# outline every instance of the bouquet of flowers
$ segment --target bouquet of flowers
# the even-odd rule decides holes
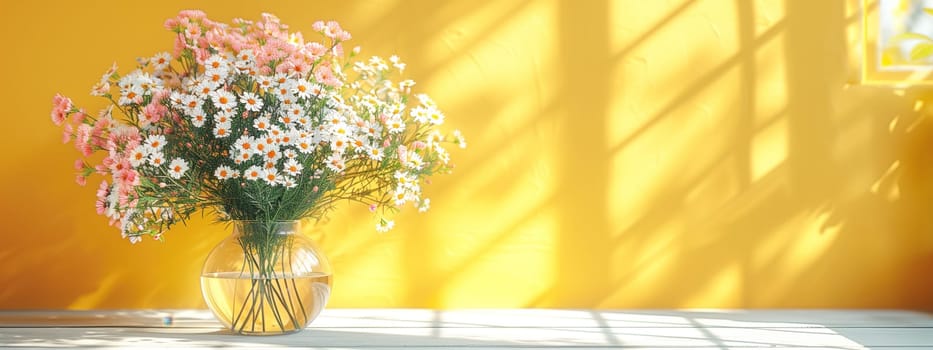
[[[466,147],[461,132],[444,133],[438,130],[446,117],[426,94],[412,94],[413,80],[397,80],[406,66],[397,57],[358,59],[360,48],[347,49],[343,44],[352,37],[335,22],[315,22],[312,27],[321,40],[306,40],[300,32],[292,32],[274,16],[265,13],[259,21],[236,19],[230,25],[210,20],[201,11],[184,11],[164,23],[166,28],[175,33],[174,50],[139,59],[137,68],[121,75],[115,63],[92,89],[90,94],[108,99],[108,106],[94,115],[74,105],[70,99],[57,94],[53,99],[52,122],[64,128],[63,141],[72,142],[83,157],[75,162],[78,183],[84,185],[92,174],[102,175],[95,207],[134,244],[146,236],[161,240],[168,229],[201,209],[214,213],[219,221],[274,222],[322,217],[339,201],[359,201],[380,214],[375,229],[385,232],[395,225],[389,217],[407,203],[424,212],[431,205],[420,189],[428,176],[451,170],[447,143]],[[260,272],[277,257],[261,240],[243,246],[267,261],[257,261],[254,265]]]

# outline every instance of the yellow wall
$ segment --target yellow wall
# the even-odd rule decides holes
[[[471,148],[455,154],[456,174],[437,178],[426,190],[434,208],[426,215],[404,214],[392,234],[378,235],[365,208],[346,206],[313,232],[337,269],[331,307],[577,307],[624,308],[737,307],[852,307],[933,308],[933,125],[922,102],[929,92],[846,84],[856,78],[858,22],[854,0],[712,0],[344,1],[200,2],[170,1],[3,1],[0,5],[0,111],[4,125],[0,130],[0,308],[177,308],[202,306],[197,277],[203,258],[224,234],[205,229],[207,219],[169,233],[165,244],[148,241],[133,247],[93,211],[93,188],[74,185],[71,167],[76,151],[64,144],[48,117],[51,98],[58,91],[93,109],[104,104],[85,94],[113,60],[128,68],[135,57],[171,48],[171,37],[161,23],[181,9],[196,6],[220,21],[272,12],[296,29],[308,32],[313,19],[338,19],[367,54],[399,55],[409,63],[410,76],[446,110],[449,125],[464,130]]]

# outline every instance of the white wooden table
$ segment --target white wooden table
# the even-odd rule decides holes
[[[186,348],[228,347],[267,348],[292,346],[339,349],[358,348],[469,349],[559,348],[704,349],[933,349],[933,314],[907,311],[882,311],[778,310],[756,311],[732,310],[667,310],[607,311],[533,309],[515,310],[470,310],[444,311],[401,309],[327,309],[308,329],[292,335],[257,337],[236,336],[224,331],[207,310],[113,311],[0,311],[0,347],[66,347],[125,348],[129,347]]]

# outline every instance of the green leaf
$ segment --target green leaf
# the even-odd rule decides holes
[[[933,55],[933,43],[919,43],[911,49],[910,56],[910,61],[918,61],[924,59]]]

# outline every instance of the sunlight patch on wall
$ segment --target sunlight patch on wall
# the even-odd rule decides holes
[[[771,172],[786,160],[788,151],[788,120],[782,116],[778,116],[778,120],[768,125],[754,135],[751,148],[751,181],[755,182]]]

